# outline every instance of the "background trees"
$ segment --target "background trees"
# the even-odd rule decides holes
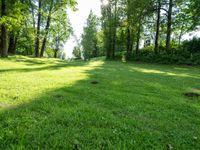
[[[107,2],[109,3],[102,6],[102,19],[101,17],[102,25],[102,29],[104,33],[104,47],[106,50],[106,55],[107,59],[114,59],[115,55],[117,33],[117,29],[119,18],[118,12],[119,8],[118,2],[120,2],[117,0],[111,0]]]
[[[83,54],[84,58],[88,59],[94,57],[105,55],[107,59],[115,59],[123,56],[127,60],[160,60],[164,58],[178,60],[184,62],[184,59],[193,59],[197,52],[193,53],[189,50],[183,50],[183,36],[187,33],[192,31],[194,32],[200,28],[200,5],[199,0],[115,0],[102,0],[101,10],[102,14],[100,20],[91,12],[87,20],[87,24],[84,28],[84,32],[81,39],[81,45],[78,46]],[[50,55],[56,57],[59,50],[63,48],[64,44],[72,32],[72,28],[69,22],[66,11],[68,8],[75,9],[76,1],[74,0],[1,0],[0,6],[1,10],[0,27],[1,25],[0,40],[0,53],[2,57],[7,57],[8,54],[14,54],[33,55],[36,57],[42,57],[45,55]]]
[[[20,30],[20,26],[21,27],[24,20],[25,6],[23,2],[23,1],[18,0],[14,1],[10,0],[1,0],[1,16],[0,20],[1,30],[1,56],[3,57],[7,57],[8,53],[15,54],[15,50],[18,37],[18,34]]]
[[[66,12],[67,8],[75,9],[76,2],[73,0],[18,0],[14,1],[10,0],[1,0],[1,17],[0,21],[1,29],[1,57],[7,57],[8,53],[15,54],[17,49],[18,54],[23,54],[30,55],[34,54],[37,57],[43,57],[46,49],[50,44],[52,47],[52,41],[58,41],[59,45],[63,42],[69,37],[70,28],[68,21]],[[57,27],[59,26],[59,35],[54,35],[56,34],[52,33],[56,31],[51,30],[52,26]]]
[[[199,21],[200,19],[199,8],[200,10],[200,4],[198,0],[139,0],[141,1],[133,0],[109,0],[109,3],[106,5],[102,4],[102,30],[104,34],[104,43],[106,51],[106,55],[108,59],[114,59],[116,55],[122,55],[125,53],[127,60],[141,60],[142,55],[143,51],[152,60],[161,59],[164,55],[169,58],[177,57],[173,59],[183,59],[181,54],[179,53],[184,53],[181,46],[182,40],[182,36],[186,33],[199,29],[200,25]],[[149,47],[147,52],[145,47]],[[127,45],[125,49],[123,45]],[[120,51],[120,47],[123,47]],[[122,52],[124,53],[117,53]]]
[[[81,45],[82,43],[82,50],[83,56],[85,60],[89,59],[93,57],[97,57],[98,55],[98,48],[97,31],[98,33],[97,28],[98,20],[96,16],[94,15],[92,11],[91,10],[87,20],[86,25],[84,28],[84,32],[83,30]]]

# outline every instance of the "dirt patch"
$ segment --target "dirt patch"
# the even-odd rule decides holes
[[[190,97],[199,97],[200,95],[196,93],[188,92],[189,93],[184,93],[185,96]]]
[[[196,98],[200,97],[200,90],[198,89],[192,89],[188,91],[183,94],[187,97],[192,97]]]
[[[63,100],[64,98],[64,96],[58,94],[59,95],[52,96],[56,99],[54,100]]]
[[[0,108],[5,108],[9,107],[9,105],[5,103],[0,103]]]
[[[91,81],[91,84],[95,84],[93,85],[98,84],[100,83],[97,81]]]

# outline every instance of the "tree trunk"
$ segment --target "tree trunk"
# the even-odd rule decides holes
[[[98,57],[98,41],[96,39],[94,42],[94,50],[92,55],[94,56],[92,57]]]
[[[114,8],[115,6],[114,10],[115,8],[114,13],[114,19],[113,32],[113,37],[112,50],[112,55],[111,56],[113,60],[115,57],[116,42],[116,34],[117,30],[116,32],[117,24],[117,0],[115,0],[115,2],[114,6],[115,4]]]
[[[35,24],[36,21],[35,20],[34,7],[32,3],[32,0],[29,0],[29,4],[31,7],[31,11],[33,23],[34,32],[35,30],[36,26],[35,28],[36,24],[35,26],[36,22]]]
[[[112,42],[113,44],[112,35],[112,16],[111,12],[112,14],[111,9],[111,5],[110,3],[107,9],[109,10],[107,10],[108,14],[108,29],[107,42],[106,46],[107,45],[106,47],[108,49],[106,50],[107,52],[107,57],[106,55],[107,59],[111,59],[112,57],[111,58],[112,54]]]
[[[58,50],[54,50],[54,58],[57,58],[57,54]]]
[[[113,36],[112,49],[112,53],[111,56],[113,60],[115,58],[115,54],[116,44],[116,27],[114,27]]]
[[[179,35],[178,41],[179,45],[181,44],[181,40],[183,35],[183,31],[184,25],[182,23],[181,31]]]
[[[166,50],[169,54],[170,49],[171,37],[172,28],[171,30],[172,22],[172,14],[173,0],[169,0],[169,6],[167,18],[168,18],[167,26],[167,30],[166,45]]]
[[[7,40],[8,36],[7,38],[8,34],[7,36],[7,30],[5,25],[3,23],[1,26],[1,57],[7,57],[8,55]],[[1,7],[1,12],[2,10],[1,15],[2,17],[6,15],[6,0],[1,0],[1,4],[2,2]]]
[[[131,34],[130,27],[128,24],[127,31],[127,59],[128,61],[131,57],[132,53],[132,49],[131,38]]]
[[[141,20],[140,18],[139,23],[137,35],[137,39],[136,48],[136,57],[138,55],[140,43],[140,39],[141,29]]]
[[[51,20],[51,16],[53,5],[53,0],[52,0],[50,6],[49,12],[47,20],[47,24],[46,25],[44,38],[42,44],[41,50],[40,57],[43,57],[46,45],[48,33],[49,33],[49,29]]]
[[[17,43],[18,41],[18,36],[15,37],[14,49],[14,53],[12,54],[16,54]]]
[[[38,15],[37,30],[36,36],[35,47],[35,56],[38,57],[39,57],[39,49],[40,41],[39,37],[40,35],[40,31],[41,17],[41,0],[39,0],[39,4]]]
[[[158,2],[157,6],[158,4],[157,9],[157,19],[156,30],[155,45],[154,50],[155,54],[158,54],[159,48],[159,44],[158,46],[159,41],[160,29],[160,16],[161,6],[161,2],[162,1],[158,0]]]
[[[17,42],[17,38],[14,34],[14,33],[11,32],[9,36],[9,42],[8,53],[11,54],[16,54],[16,48]]]
[[[130,14],[131,14],[130,9],[130,0],[128,0],[127,3],[128,10],[127,13],[127,21],[128,19],[127,23],[128,23],[127,27],[127,31],[126,40],[127,40],[126,44],[127,54],[126,59],[129,60],[130,60],[132,53],[132,42],[131,35],[131,31],[130,26],[131,28],[130,24],[131,20],[130,22],[131,19]]]

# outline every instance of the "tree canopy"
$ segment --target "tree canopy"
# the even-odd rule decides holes
[[[129,61],[130,60],[155,60],[159,61],[167,58],[167,61],[173,61],[177,60],[183,62],[186,60],[196,62],[200,62],[197,60],[192,60],[199,57],[199,48],[195,53],[190,50],[185,48],[183,37],[186,33],[194,32],[200,28],[200,4],[199,0],[114,0],[101,0],[101,17],[99,18],[91,11],[86,21],[80,41],[81,41],[74,49],[74,54],[80,59],[82,55],[85,60],[93,57],[104,56],[108,59],[114,59],[122,57]],[[63,49],[64,44],[70,37],[73,33],[73,28],[70,23],[68,18],[67,9],[76,10],[77,1],[73,0],[1,0],[1,16],[0,20],[1,30],[0,34],[1,36],[1,56],[6,57],[11,54],[33,55],[36,57],[42,57],[46,55],[57,57],[59,50]],[[195,39],[189,43],[197,47],[194,43],[198,43],[198,39]]]
[[[37,57],[43,57],[45,51],[49,48],[57,51],[61,48],[60,45],[65,42],[68,38],[71,31],[70,24],[67,17],[67,8],[75,9],[76,4],[76,0],[14,0],[16,1],[8,0],[1,0],[1,16],[0,20],[1,30],[1,56],[6,58],[8,54],[15,54],[17,49],[19,54],[24,54],[29,55],[33,54]]]

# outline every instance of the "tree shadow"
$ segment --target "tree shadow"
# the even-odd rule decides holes
[[[166,89],[174,91],[175,82],[171,87],[166,84],[170,80],[164,81],[167,77],[160,74],[148,73],[129,70],[129,65],[112,62],[105,62],[104,64],[93,69],[84,71],[88,78],[78,81],[70,86],[65,86],[60,88],[47,90],[42,94],[31,99],[29,103],[23,104],[18,106],[5,108],[0,114],[0,149],[85,149],[106,149],[125,148],[130,149],[139,148],[143,149],[160,148],[164,149],[167,144],[174,144],[174,147],[179,149],[188,148],[198,148],[200,145],[198,142],[193,141],[191,135],[197,135],[200,133],[199,122],[200,112],[196,106],[190,103],[186,103],[184,97],[180,97],[176,90],[173,96],[168,93],[163,93]],[[50,69],[55,70],[66,66],[61,64],[56,67],[56,64],[45,69]],[[46,68],[40,68],[39,70],[35,68],[27,71],[38,71]],[[95,86],[90,82],[95,80],[99,82]],[[71,63],[67,67],[76,67],[76,64]],[[16,70],[20,72],[25,72],[28,70]],[[186,81],[189,80],[185,77],[181,77]],[[180,76],[174,76],[175,80]]]
[[[69,62],[67,63],[63,61],[59,62],[57,62],[58,60],[52,62],[52,65],[49,65],[49,63],[43,63],[37,62],[33,64],[37,67],[30,67],[30,65],[31,64],[22,64],[25,65],[29,66],[29,67],[21,68],[4,69],[0,69],[0,73],[19,72],[17,73],[24,72],[32,72],[37,71],[52,70],[56,70],[69,67],[77,67],[84,66],[89,64],[89,62],[85,62],[81,61],[77,62]],[[29,62],[33,61],[35,60],[29,60]],[[22,62],[24,63],[24,61]],[[38,67],[39,66],[41,67]]]

